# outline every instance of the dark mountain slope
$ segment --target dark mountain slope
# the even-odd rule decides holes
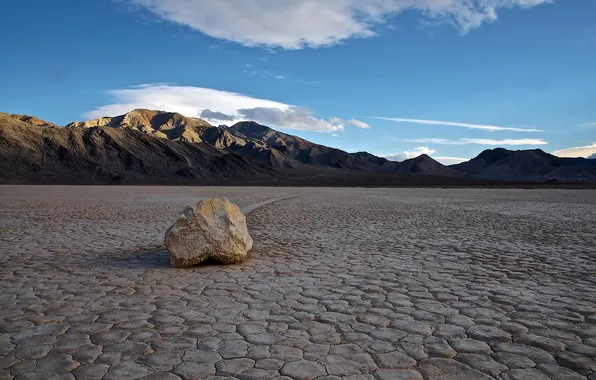
[[[461,173],[455,170],[448,168],[425,154],[421,155],[421,156],[398,163],[397,171],[401,173],[420,174],[438,176],[463,177]]]
[[[534,150],[523,150],[513,151],[501,148],[484,151],[475,158],[467,162],[451,166],[451,168],[477,179],[505,180],[510,181],[534,181],[539,182],[556,180],[565,182],[592,181],[596,180],[596,161],[579,158],[560,158],[538,149]]]
[[[66,129],[31,116],[0,113],[0,178],[1,182],[126,183],[187,183],[200,184],[229,181],[274,182],[299,184],[302,179],[313,185],[342,183],[373,184],[469,184],[487,183],[491,181],[560,183],[596,183],[596,160],[579,158],[560,158],[539,150],[512,151],[500,148],[485,151],[468,162],[446,167],[426,155],[401,162],[392,162],[365,152],[351,153],[317,144],[270,128],[254,122],[242,122],[229,127],[225,126],[215,127],[198,118],[190,118],[174,113],[146,110],[134,110],[125,115],[70,124]]]
[[[231,133],[240,138],[255,141],[259,150],[263,147],[272,150],[275,162],[280,162],[286,167],[296,167],[304,164],[309,165],[326,166],[336,168],[364,170],[375,169],[394,170],[398,168],[398,164],[365,152],[351,153],[310,142],[299,137],[287,134],[253,122],[241,122],[227,128]],[[284,159],[280,159],[283,155]]]
[[[39,127],[0,114],[0,178],[5,182],[62,182],[85,183],[95,182],[164,183],[189,181],[204,183],[211,180],[248,177],[270,176],[275,172],[271,169],[233,154],[226,153],[206,143],[191,143],[184,141],[174,141],[145,134],[129,128],[92,127],[88,128],[53,128]]]
[[[252,162],[256,162],[274,169],[293,169],[306,166],[318,171],[323,167],[350,170],[382,171],[412,174],[425,174],[449,177],[462,177],[461,173],[452,170],[427,157],[417,161],[400,163],[392,162],[365,152],[351,153],[310,142],[299,137],[287,134],[253,122],[241,122],[231,126],[213,127],[200,118],[191,118],[175,113],[137,109],[124,115],[72,123],[66,127],[70,129],[98,127],[107,127],[115,129],[130,129],[153,136],[175,141],[183,141],[195,143],[205,143],[223,151],[236,154]],[[431,162],[423,163],[426,159]]]

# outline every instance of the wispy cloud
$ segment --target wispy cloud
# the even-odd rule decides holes
[[[225,55],[232,56],[237,56],[238,54],[238,52],[234,50],[230,50],[225,48],[224,46],[217,44],[212,44],[208,46],[210,47],[209,48]]]
[[[501,140],[485,139],[475,139],[465,138],[459,140],[467,144],[474,144],[492,146],[518,145],[548,145],[548,143],[542,139],[505,139]]]
[[[250,64],[244,64],[244,73],[245,73],[251,76],[268,77],[280,80],[284,80],[287,79],[287,76],[273,73],[267,70],[260,70],[254,67],[254,65]]]
[[[420,138],[416,139],[394,139],[400,141],[418,143],[448,145],[462,145],[473,144],[491,146],[520,145],[546,145],[549,143],[541,139],[504,139],[500,140],[492,139],[467,138],[455,139],[430,138]]]
[[[553,1],[554,0],[365,0],[335,0],[331,1],[309,0],[292,1],[262,0],[128,0],[130,4],[146,9],[163,19],[188,26],[193,29],[215,38],[236,42],[246,46],[262,46],[270,48],[296,49],[334,45],[351,38],[364,38],[378,35],[381,26],[388,26],[388,22],[396,20],[392,16],[408,10],[417,10],[423,19],[453,24],[464,33],[497,19],[498,9],[515,7],[528,8]]]
[[[199,113],[199,117],[204,119],[207,120],[214,120],[230,122],[228,121],[234,121],[234,117],[225,114],[221,112],[216,112],[209,109],[204,109]]]
[[[125,114],[133,109],[142,108],[177,112],[190,117],[202,117],[214,124],[226,124],[246,120],[251,120],[277,128],[328,133],[343,131],[346,123],[343,119],[335,117],[328,119],[315,118],[311,109],[264,99],[255,98],[242,94],[206,88],[189,86],[180,86],[167,83],[158,84],[145,84],[124,89],[113,90],[109,92],[113,99],[112,103],[97,108],[85,114],[85,118],[95,118]]]
[[[329,120],[318,119],[312,116],[311,110],[301,107],[291,106],[286,109],[263,107],[258,107],[246,109],[237,109],[237,115],[244,120],[253,120],[266,125],[279,127],[287,129],[302,130],[317,132],[324,132],[329,133],[344,130],[344,125],[341,119],[337,118],[333,118]]]
[[[365,129],[369,129],[370,127],[370,125],[362,121],[354,119],[350,119],[345,122],[356,127]]]
[[[398,141],[417,143],[430,144],[453,145],[463,145],[463,143],[458,140],[452,140],[441,138],[425,138],[405,139],[393,138],[393,140]]]
[[[490,131],[492,132],[497,131],[531,132],[542,132],[542,130],[531,128],[513,127],[509,127],[493,125],[479,124],[475,124],[459,122],[443,121],[420,119],[399,118],[379,117],[371,117],[375,119],[391,121],[401,123],[431,125],[451,126],[456,127],[461,127],[471,129]]]
[[[596,129],[596,122],[586,122],[584,123],[578,124],[576,128],[573,129],[577,130],[581,130],[585,131],[588,130],[592,130]]]
[[[560,157],[564,157],[571,158],[580,157],[587,158],[593,156],[596,152],[596,142],[587,146],[573,147],[560,150],[553,152],[553,155]]]
[[[322,84],[322,82],[318,80],[306,80],[302,78],[298,78],[296,81],[296,83],[304,84],[309,85],[318,85]]]

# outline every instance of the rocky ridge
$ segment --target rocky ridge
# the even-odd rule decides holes
[[[71,123],[63,128],[32,116],[0,113],[0,181],[16,183],[144,183],[159,184],[182,183],[205,184],[224,181],[249,179],[255,183],[327,185],[465,185],[490,184],[494,181],[557,183],[596,183],[596,160],[560,158],[538,150],[512,151],[501,148],[484,151],[477,157],[467,162],[446,167],[425,154],[399,163],[364,152],[351,153],[318,144],[250,121],[237,123],[231,126],[213,126],[204,120],[170,112],[137,109],[123,115]]]
[[[596,177],[596,161],[582,158],[560,158],[545,152],[540,149],[513,151],[501,148],[486,150],[470,161],[451,166],[451,168],[477,179],[484,179],[518,181],[554,181],[575,182],[594,181]]]
[[[234,154],[230,154],[204,142],[190,142],[181,137],[177,142],[164,138],[158,138],[151,134],[140,133],[132,128],[90,127],[86,128],[71,126],[67,128],[48,128],[28,123],[0,113],[0,180],[5,182],[32,183],[177,183],[200,181],[204,183],[212,180],[247,177],[256,178],[273,175],[272,169]]]

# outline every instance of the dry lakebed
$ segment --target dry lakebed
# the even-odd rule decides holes
[[[596,380],[596,192],[592,190],[420,189],[170,187],[0,186],[0,379],[283,379],[422,380],[511,379]],[[205,198],[226,196],[243,210],[254,245],[248,261],[227,267],[213,263],[186,269],[170,268],[163,235],[184,207]]]

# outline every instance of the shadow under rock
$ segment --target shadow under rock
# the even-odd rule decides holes
[[[144,269],[161,268],[170,268],[167,250],[160,249],[158,250],[128,252],[122,252],[105,255],[99,264],[103,261],[103,264],[107,267]]]
[[[160,249],[158,250],[154,250],[142,251],[114,254],[107,256],[105,262],[106,266],[120,268],[143,269],[159,269],[169,268],[173,270],[185,270],[203,268],[226,267],[231,265],[225,265],[218,261],[211,258],[197,265],[187,268],[172,268],[169,263],[168,251],[164,249]],[[241,266],[252,263],[252,257],[250,253],[245,262],[238,264],[233,265],[235,266]]]

